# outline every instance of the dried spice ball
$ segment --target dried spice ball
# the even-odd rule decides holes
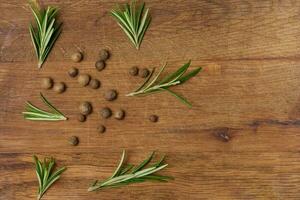
[[[68,74],[69,76],[73,78],[77,76],[79,71],[77,68],[73,67],[69,69]]]
[[[79,106],[80,113],[84,115],[88,115],[91,114],[92,110],[92,105],[88,102],[84,101],[86,102],[82,102]]]
[[[106,131],[106,127],[103,125],[99,125],[97,129],[99,133],[104,133]]]
[[[104,95],[105,100],[110,101],[112,101],[116,99],[118,95],[117,91],[112,89],[107,91],[106,91]]]
[[[72,61],[76,62],[80,62],[83,58],[83,54],[80,52],[76,52],[74,53],[73,53],[71,57]]]
[[[78,137],[74,136],[71,136],[68,140],[68,141],[71,145],[76,146],[78,145],[79,141]]]
[[[41,82],[41,87],[44,89],[49,89],[53,87],[53,79],[49,77],[45,77],[47,78],[43,78]]]
[[[91,78],[90,77],[88,74],[80,74],[78,77],[78,83],[82,86],[87,86],[89,83]]]
[[[89,82],[89,86],[93,89],[98,89],[100,86],[100,81],[96,79],[91,79],[90,84]]]
[[[132,67],[129,69],[129,74],[132,76],[137,76],[139,72],[139,71],[138,67],[134,67],[136,66]]]
[[[159,118],[157,115],[150,115],[149,118],[150,121],[153,122],[157,122]]]
[[[102,71],[105,67],[105,65],[106,65],[104,61],[100,60],[95,63],[95,67],[98,71]]]
[[[107,107],[105,107],[100,110],[100,115],[105,119],[109,118],[110,116],[111,118],[112,113],[111,109]]]
[[[109,58],[109,52],[107,50],[103,49],[102,50],[101,49],[99,53],[100,59],[100,60],[105,61]]]
[[[143,78],[146,78],[150,73],[150,71],[146,68],[142,68],[144,69],[139,70],[139,76]]]
[[[86,120],[86,116],[82,114],[78,114],[77,116],[77,120],[80,122],[85,122]]]
[[[114,114],[114,118],[119,120],[123,120],[125,116],[125,111],[121,109],[117,110]]]
[[[65,83],[61,82],[57,83],[55,83],[53,87],[53,90],[57,93],[63,93],[65,91],[66,87]]]

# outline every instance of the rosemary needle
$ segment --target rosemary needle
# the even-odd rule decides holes
[[[202,68],[200,67],[199,67],[195,69],[190,72],[186,73],[188,68],[190,67],[191,61],[189,61],[189,62],[185,64],[176,71],[160,79],[160,77],[165,68],[167,64],[161,67],[160,71],[154,76],[155,69],[153,69],[148,77],[144,83],[137,89],[135,91],[128,94],[125,96],[138,96],[152,94],[152,93],[165,91],[168,92],[179,100],[186,105],[190,107],[192,107],[192,105],[188,100],[176,93],[169,89],[171,86],[175,86],[183,83],[195,76],[200,72]]]
[[[172,177],[168,176],[163,176],[155,174],[157,172],[163,169],[169,165],[167,164],[163,164],[163,163],[165,156],[163,156],[160,160],[146,168],[146,167],[151,161],[153,157],[155,152],[152,152],[150,156],[137,166],[130,164],[125,165],[124,162],[125,162],[126,152],[124,149],[122,153],[121,159],[116,169],[112,175],[112,176],[107,179],[103,181],[97,181],[99,180],[94,181],[92,185],[88,188],[88,191],[92,191],[99,190],[105,188],[111,188],[118,187],[126,185],[133,183],[138,183],[147,181],[151,180],[153,181],[166,182],[171,179],[173,179]]]
[[[40,93],[40,96],[43,102],[50,110],[50,112],[40,109],[29,102],[27,101],[26,103],[25,112],[22,112],[25,119],[35,121],[54,121],[67,120],[67,118],[57,109],[44,97],[42,93]]]
[[[111,14],[116,20],[118,24],[122,29],[136,48],[137,49],[139,49],[145,34],[145,33],[149,26],[151,21],[151,18],[149,14],[149,8],[145,9],[145,3],[141,3],[140,5],[137,5],[136,0],[132,0],[129,5],[127,2],[124,6],[117,5],[115,9],[112,9]]]
[[[66,170],[66,167],[63,167],[54,172],[53,169],[55,165],[55,160],[52,158],[46,158],[45,157],[44,162],[39,161],[38,157],[34,155],[33,158],[34,158],[36,174],[38,179],[39,184],[38,195],[37,200],[41,199],[44,194],[48,189],[51,185],[59,179],[61,174]]]
[[[59,9],[48,5],[47,9],[43,8],[41,8],[37,1],[38,0],[30,0],[29,3],[30,7],[35,19],[35,27],[30,23],[29,29],[33,45],[35,49],[36,54],[38,61],[38,68],[41,68],[43,64],[48,56],[54,44],[61,32],[61,22],[59,25],[56,21],[56,17]]]

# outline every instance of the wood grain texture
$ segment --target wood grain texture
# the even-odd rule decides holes
[[[59,166],[69,166],[63,176],[45,195],[45,200],[78,200],[101,199],[106,200],[133,199],[137,200],[234,199],[300,199],[300,54],[300,2],[296,0],[215,0],[152,0],[146,1],[151,10],[153,20],[139,52],[134,49],[108,13],[116,2],[105,0],[44,1],[42,3],[61,6],[61,19],[64,23],[63,32],[41,71],[36,68],[36,60],[28,31],[28,24],[32,17],[26,1],[12,0],[8,1],[0,0],[0,188],[0,200],[26,200],[36,198],[37,181],[33,168],[32,155],[54,156]],[[113,171],[123,148],[128,150],[130,162],[137,163],[154,150],[168,155],[167,162],[171,165],[160,173],[175,176],[175,180],[165,184],[146,183],[88,194],[87,187],[94,178],[105,178]],[[191,58],[193,67],[204,66],[200,75],[174,90],[182,94],[194,104],[193,109],[189,109],[167,94],[159,94],[142,98],[128,98],[123,95],[136,87],[142,79],[129,77],[127,70],[134,65],[145,67],[159,66],[165,61],[169,62],[168,70],[174,70]],[[71,119],[65,122],[50,123],[25,121],[21,114],[25,101],[29,100],[38,106],[42,106],[38,97],[40,91]],[[97,91],[80,87],[75,80],[68,77],[66,72],[73,65],[101,80],[103,86]],[[65,81],[68,87],[64,94],[58,95],[51,91],[42,91],[39,84],[41,77],[51,76],[56,81]],[[126,121],[101,120],[97,111],[104,106],[109,106],[113,109],[124,108],[127,112]],[[78,103],[85,100],[92,101],[95,111],[83,125],[76,121]],[[100,73],[93,68],[101,48],[108,48],[112,54],[104,71]],[[120,94],[117,101],[108,103],[103,100],[103,91],[116,88]],[[85,52],[84,62],[73,64],[68,57],[79,48]],[[76,134],[80,139],[80,145],[74,148],[67,144],[67,138]],[[149,123],[147,118],[151,113],[161,116],[157,124]],[[107,126],[107,132],[101,136],[95,129],[101,122]]]

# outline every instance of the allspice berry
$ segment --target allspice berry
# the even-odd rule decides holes
[[[83,58],[83,54],[80,52],[76,52],[74,53],[73,53],[71,57],[72,61],[76,62],[80,62]]]
[[[95,67],[98,71],[102,71],[105,67],[106,66],[105,61],[101,60],[100,60],[95,63]]]
[[[143,78],[146,78],[150,73],[150,71],[146,68],[142,68],[144,69],[139,70],[139,76]]]
[[[85,101],[86,102],[82,102],[79,106],[80,113],[83,115],[87,115],[91,114],[92,110],[92,105],[90,103]]]
[[[49,77],[45,77],[47,78],[43,78],[41,82],[41,87],[44,89],[51,89],[53,86],[53,79]]]
[[[79,142],[79,141],[78,137],[74,136],[71,136],[68,140],[69,143],[73,146],[77,146]]]
[[[99,133],[104,133],[106,131],[106,127],[103,125],[99,125],[97,129]]]
[[[86,120],[86,116],[82,114],[78,114],[77,116],[77,120],[80,122],[85,122]]]
[[[112,89],[107,91],[104,93],[104,96],[105,100],[110,101],[112,101],[116,99],[118,95],[117,91]]]
[[[73,78],[77,76],[79,71],[77,68],[73,67],[68,70],[68,75]]]
[[[90,84],[89,82],[89,86],[93,89],[98,89],[100,86],[100,81],[96,79],[91,79]]]
[[[139,71],[138,67],[134,67],[136,66],[132,67],[129,69],[129,74],[132,76],[137,76],[139,72]]]
[[[149,118],[150,121],[155,123],[156,122],[158,121],[159,117],[156,115],[150,115]]]
[[[59,94],[64,92],[66,88],[66,87],[65,83],[61,82],[57,82],[59,83],[55,83],[53,87],[53,89],[56,93],[60,93]]]
[[[109,52],[107,50],[103,49],[102,50],[101,49],[99,53],[100,59],[100,60],[105,61],[109,58]]]
[[[123,120],[125,116],[125,111],[121,109],[117,110],[114,114],[114,118],[118,120]]]
[[[111,117],[112,113],[111,109],[107,107],[105,107],[100,110],[100,114],[102,117],[102,118],[106,119],[110,117]]]
[[[83,85],[83,87],[88,85],[90,81],[90,75],[86,74],[80,74],[78,77],[78,82],[82,87]]]

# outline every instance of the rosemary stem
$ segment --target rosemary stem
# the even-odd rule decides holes
[[[142,90],[135,92],[130,93],[125,96],[134,96],[145,93],[149,92],[154,91],[161,88],[166,87],[172,86],[180,84],[180,81],[174,81],[176,82],[161,84],[163,85],[152,86],[154,87],[147,88],[144,90]]]

